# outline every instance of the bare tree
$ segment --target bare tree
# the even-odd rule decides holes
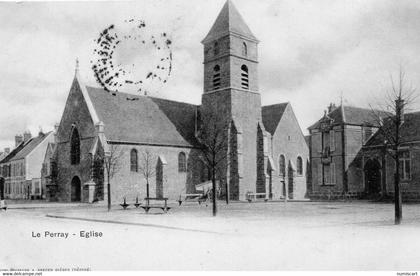
[[[398,79],[396,82],[390,75],[391,89],[387,91],[380,108],[375,110],[372,108],[375,119],[380,127],[378,131],[383,136],[383,150],[393,159],[395,164],[394,183],[395,220],[395,224],[400,224],[402,219],[402,196],[400,182],[400,148],[403,142],[401,129],[404,121],[404,114],[409,108],[416,98],[415,91],[416,91],[412,86],[407,84],[404,71],[400,68]],[[383,116],[384,113],[388,113],[390,115]]]
[[[202,154],[202,160],[211,173],[212,186],[213,216],[217,216],[217,205],[216,182],[216,176],[218,171],[220,175],[221,168],[220,167],[223,163],[227,164],[227,158],[229,154],[228,149],[228,139],[229,121],[212,113],[206,113],[202,115],[202,122],[204,122],[201,127],[196,136],[201,145],[200,150]],[[226,195],[228,203],[228,191]]]
[[[108,146],[108,151],[105,151],[105,155],[103,159],[103,162],[105,169],[107,180],[107,191],[108,197],[107,195],[108,205],[108,211],[110,211],[111,207],[111,186],[110,182],[111,180],[120,169],[121,167],[121,161],[123,154],[123,152],[118,145],[111,144],[109,145]]]
[[[145,149],[142,153],[141,151],[141,156],[139,164],[139,171],[143,176],[146,181],[146,193],[148,199],[149,197],[149,179],[150,179],[156,175],[156,170],[157,158],[149,149]]]

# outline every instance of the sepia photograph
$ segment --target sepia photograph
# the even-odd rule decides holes
[[[418,276],[420,267],[420,2],[413,0],[260,0],[141,0],[137,1],[0,1],[0,276],[30,276],[74,274],[169,272],[268,272],[312,274],[366,273],[377,275]]]

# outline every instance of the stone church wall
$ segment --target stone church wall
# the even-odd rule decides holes
[[[152,165],[155,169],[159,157],[163,162],[163,196],[167,197],[171,200],[178,200],[180,194],[191,193],[195,193],[195,185],[201,182],[202,167],[199,159],[197,150],[187,148],[183,148],[159,146],[131,145],[118,145],[118,149],[123,152],[120,162],[121,168],[111,180],[111,198],[114,203],[122,202],[125,196],[128,202],[134,202],[137,196],[142,200],[146,197],[146,181],[143,175],[140,171],[136,172],[130,170],[130,153],[132,149],[136,149],[138,153],[139,166],[142,162],[142,155],[146,150],[150,152],[154,161]],[[180,152],[186,153],[187,167],[187,172],[178,172],[178,156]],[[156,197],[156,174],[149,181],[149,197]]]
[[[88,192],[83,187],[83,183],[89,181],[91,176],[91,159],[88,153],[94,141],[95,133],[95,128],[88,109],[76,80],[72,86],[58,130],[57,135],[57,153],[55,161],[57,165],[57,173],[56,183],[58,192],[57,196],[57,200],[67,202],[71,200],[71,181],[74,176],[78,176],[81,180],[82,188],[81,198],[83,202],[87,202]],[[80,163],[76,165],[70,165],[70,139],[73,127],[76,127],[80,136]]]
[[[271,144],[273,160],[274,161],[276,170],[272,172],[272,188],[274,195],[274,200],[284,196],[283,191],[284,189],[282,181],[285,181],[286,192],[290,192],[288,190],[291,179],[288,168],[290,161],[294,164],[294,168],[296,171],[297,158],[298,156],[302,157],[303,163],[303,172],[300,176],[295,171],[293,175],[293,199],[302,199],[306,197],[307,187],[307,163],[309,159],[309,150],[301,130],[290,106],[288,106],[272,138]],[[284,179],[279,170],[280,155],[285,155],[286,173]]]

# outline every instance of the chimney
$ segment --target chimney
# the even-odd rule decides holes
[[[25,143],[31,139],[32,137],[31,133],[29,131],[25,131],[27,132],[24,132],[23,137],[23,139]]]
[[[334,103],[330,103],[330,105],[328,107],[328,114],[332,112],[332,111],[336,109],[336,105]]]
[[[17,147],[22,141],[23,143],[23,136],[21,135],[15,135],[15,147]]]
[[[9,154],[10,152],[10,148],[8,147],[6,148],[4,148],[4,152],[5,154]]]

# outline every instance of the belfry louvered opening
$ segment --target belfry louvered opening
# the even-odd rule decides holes
[[[218,65],[216,65],[213,70],[213,89],[220,89],[221,85],[221,79],[220,70],[220,66]]]
[[[242,65],[241,68],[241,87],[244,89],[249,89],[249,84],[248,67],[246,65]]]

